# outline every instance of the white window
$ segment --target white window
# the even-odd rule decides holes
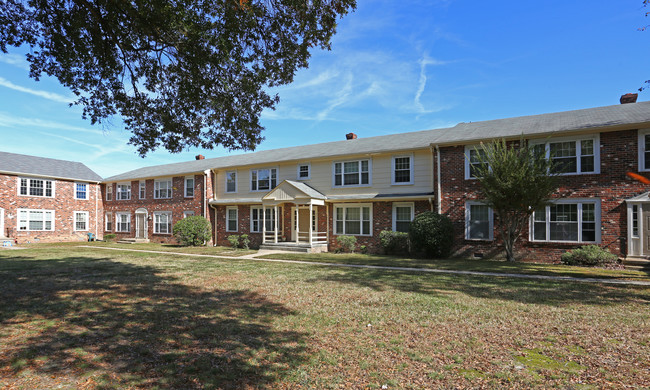
[[[19,195],[23,196],[46,197],[54,197],[54,181],[52,180],[36,178],[19,178]]]
[[[162,212],[153,212],[154,224],[154,233],[159,234],[172,234],[172,213],[167,211]]]
[[[88,184],[86,183],[74,183],[75,187],[75,194],[74,199],[87,200],[88,198]]]
[[[358,161],[335,162],[333,165],[333,185],[337,187],[340,186],[351,186],[370,185],[370,160],[356,160]]]
[[[600,199],[577,200],[565,199],[554,203],[545,207],[544,209],[535,211],[531,219],[531,241],[539,241],[580,242],[589,242],[596,243],[600,242]]]
[[[23,231],[54,231],[54,210],[25,209],[17,209],[18,217],[18,230]]]
[[[235,171],[229,171],[227,172],[226,173],[226,191],[224,192],[231,193],[236,193],[237,191],[237,172]]]
[[[186,198],[190,198],[194,197],[194,177],[192,176],[187,176],[189,177],[185,177],[184,184],[185,182],[185,188],[184,195]]]
[[[465,146],[465,179],[475,179],[477,174],[476,170],[484,163],[485,157],[485,151],[476,145],[471,146]]]
[[[599,135],[582,138],[566,138],[552,139],[542,143],[535,142],[531,142],[534,146],[536,152],[545,154],[547,158],[551,158],[556,164],[555,172],[564,175],[592,173],[600,173]]]
[[[309,163],[304,163],[302,164],[298,164],[297,167],[297,179],[300,180],[306,180],[310,179],[311,175],[310,176],[311,171]]]
[[[413,173],[413,155],[405,155],[401,156],[392,156],[392,185],[404,185],[413,184],[414,180]]]
[[[479,202],[474,202],[470,201],[465,203],[465,238],[469,240],[493,240],[493,232],[494,228],[493,223],[493,210],[489,207]]]
[[[117,190],[116,199],[119,200],[130,200],[131,198],[131,184],[129,183],[124,183],[122,184],[117,184]]]
[[[75,211],[74,214],[74,230],[77,231],[86,231],[88,230],[89,218],[89,213],[87,212],[83,212]]]
[[[251,215],[250,219],[251,223],[251,227],[250,228],[251,232],[262,232],[262,221],[264,218],[266,227],[266,231],[275,231],[275,210],[272,208],[266,208],[266,213],[263,219],[263,207],[251,207]]]
[[[226,210],[226,231],[229,232],[237,232],[238,230],[238,208],[236,207],[227,207]]]
[[[650,129],[646,129],[644,130],[639,130],[638,139],[638,150],[639,154],[638,159],[638,171],[650,171]]]
[[[128,213],[116,213],[115,218],[116,232],[130,232],[131,215]]]
[[[107,201],[111,201],[112,199],[113,190],[113,186],[112,184],[108,184],[106,187],[106,199]]]
[[[270,168],[268,169],[263,169],[251,170],[251,191],[267,191],[272,189],[276,187],[277,183],[277,168]]]
[[[139,182],[139,199],[145,199],[146,197],[146,181],[143,180]]]
[[[392,217],[393,222],[392,227],[393,231],[402,232],[408,232],[410,227],[411,222],[414,217],[414,203],[393,203],[392,213],[393,219]]]
[[[108,212],[105,216],[105,231],[112,231],[112,213]]]
[[[334,207],[334,217],[335,234],[340,235],[372,235],[372,205],[366,204],[341,204]]]
[[[183,218],[187,218],[188,217],[193,216],[195,215],[194,211],[184,211],[183,214]]]
[[[158,180],[154,181],[154,199],[167,199],[172,197],[172,179],[164,179],[162,180]]]

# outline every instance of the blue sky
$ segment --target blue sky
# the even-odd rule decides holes
[[[262,118],[266,140],[259,145],[258,150],[339,140],[349,131],[364,137],[453,126],[458,123],[618,104],[619,95],[637,90],[650,75],[649,31],[641,32],[636,29],[650,23],[640,0],[509,1],[477,2],[446,0],[405,1],[383,0],[359,0],[358,9],[341,21],[330,51],[315,51],[308,69],[299,71],[293,84],[275,89],[281,99],[276,111],[264,111]],[[212,158],[229,153],[219,147],[213,150],[192,149],[175,155],[159,149],[142,160],[127,142],[129,134],[121,128],[121,118],[115,117],[109,127],[96,127],[81,119],[80,107],[67,107],[72,95],[53,79],[44,78],[37,82],[28,77],[27,64],[16,50],[7,55],[0,54],[0,150],[83,162],[104,177],[144,166],[191,160],[198,153]],[[648,91],[641,92],[638,100],[648,100]]]

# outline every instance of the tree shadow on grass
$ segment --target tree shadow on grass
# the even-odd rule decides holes
[[[271,386],[292,368],[306,359],[305,333],[274,330],[270,324],[275,318],[292,314],[287,308],[253,292],[215,288],[203,289],[185,285],[169,276],[161,276],[158,268],[117,262],[107,258],[75,257],[38,261],[23,256],[0,259],[0,329],[0,346],[4,337],[22,332],[17,342],[0,350],[0,376],[19,377],[24,370],[49,377],[103,373],[96,385],[101,388],[137,387],[192,388],[238,388]]]
[[[539,304],[557,306],[574,303],[597,305],[606,305],[630,302],[650,304],[650,288],[646,287],[614,285],[568,281],[556,281],[488,276],[474,276],[380,270],[339,269],[337,273],[329,273],[322,277],[310,279],[313,283],[325,281],[355,285],[382,291],[395,289],[400,291],[439,296],[445,296],[450,293],[459,292],[480,298],[498,299],[531,304]]]

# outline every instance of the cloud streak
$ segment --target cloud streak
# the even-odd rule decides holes
[[[13,90],[29,94],[57,102],[68,103],[72,103],[75,99],[68,97],[55,93],[39,90],[29,88],[17,85],[8,80],[4,78],[0,77],[0,85]]]
[[[420,73],[419,78],[418,85],[414,99],[414,104],[418,112],[422,114],[427,113],[434,112],[431,110],[427,110],[422,103],[421,100],[422,95],[425,90],[427,82],[427,76],[426,69],[428,65],[443,65],[447,62],[432,59],[427,56],[425,54],[422,59],[421,58],[419,62],[420,68]]]

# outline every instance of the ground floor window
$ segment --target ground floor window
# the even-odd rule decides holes
[[[195,215],[194,211],[184,211],[183,214],[183,218],[187,218],[188,217],[193,216]]]
[[[251,223],[251,232],[262,232],[262,224],[264,219],[265,227],[266,231],[275,231],[275,212],[274,208],[266,208],[264,216],[262,207],[251,207],[251,215],[250,219]]]
[[[172,212],[154,212],[154,234],[171,234],[172,230]]]
[[[75,211],[74,214],[74,230],[77,231],[87,231],[88,229],[89,213],[87,212],[81,212]]]
[[[345,205],[335,205],[334,220],[335,234],[342,235],[372,235],[371,227],[372,225],[372,206],[368,204],[356,204]]]
[[[105,231],[112,231],[112,214],[110,213],[106,213],[105,218]]]
[[[531,236],[534,241],[588,242],[600,242],[600,200],[594,200],[577,201],[567,200],[556,203],[546,206],[544,209],[535,211],[532,218],[532,232]]]
[[[131,215],[127,213],[116,213],[115,216],[116,232],[130,232]]]
[[[18,209],[18,230],[25,231],[54,231],[54,210],[21,209]]]
[[[410,227],[411,222],[414,217],[414,207],[413,203],[393,203],[393,213],[392,211],[393,219],[393,231],[402,232],[408,232]]]
[[[230,207],[226,208],[226,231],[231,232],[237,232],[238,228],[238,211],[237,207]]]
[[[467,202],[465,206],[466,215],[465,234],[465,238],[469,240],[493,240],[493,212],[491,208],[479,202]]]

